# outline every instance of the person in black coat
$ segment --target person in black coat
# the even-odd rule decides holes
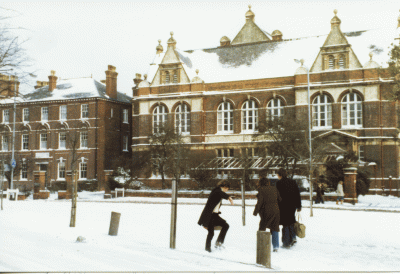
[[[209,231],[206,240],[206,245],[205,250],[211,253],[211,242],[214,235],[214,227],[218,226],[222,227],[216,242],[215,247],[219,248],[223,247],[224,240],[229,227],[228,223],[218,215],[222,213],[219,210],[222,203],[222,199],[228,199],[233,206],[233,201],[231,197],[226,193],[230,187],[229,183],[221,181],[217,185],[217,187],[212,190],[209,196],[206,204],[199,219],[198,224],[202,226]]]
[[[317,194],[316,196],[316,200],[315,203],[317,204],[321,202],[322,202],[323,205],[324,203],[324,199],[323,197],[324,193],[324,189],[322,183],[318,183],[316,190]]]
[[[296,208],[299,213],[301,210],[301,201],[300,192],[296,182],[294,180],[287,178],[287,174],[285,169],[281,168],[277,173],[279,181],[277,181],[276,186],[278,190],[282,200],[279,204],[280,214],[280,224],[283,226],[282,231],[282,247],[288,248],[296,243],[296,235],[294,230],[295,216]]]

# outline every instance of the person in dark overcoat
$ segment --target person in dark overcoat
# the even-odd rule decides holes
[[[220,181],[217,185],[217,187],[212,190],[209,196],[206,204],[199,219],[198,224],[202,226],[209,231],[206,240],[206,245],[205,250],[211,253],[211,242],[214,235],[214,227],[218,226],[222,227],[216,242],[215,247],[218,248],[223,248],[224,239],[229,228],[229,226],[227,222],[219,216],[221,213],[219,210],[222,203],[222,199],[226,199],[230,201],[231,205],[234,205],[232,198],[226,193],[230,187],[229,183],[224,181]]]
[[[300,192],[297,184],[293,179],[287,178],[287,174],[284,168],[279,169],[277,174],[279,179],[276,184],[278,190],[282,200],[279,204],[280,214],[280,223],[283,227],[282,228],[282,247],[289,248],[296,243],[296,236],[294,228],[295,219],[295,215],[296,209],[299,213],[301,210],[301,201]]]
[[[323,197],[324,193],[324,189],[322,183],[318,183],[316,190],[317,196],[316,194],[316,199],[315,203],[317,204],[321,202],[322,202],[323,205],[324,203],[324,199]]]
[[[256,216],[259,214],[261,219],[259,225],[259,230],[264,231],[269,227],[272,237],[273,252],[277,252],[279,247],[279,234],[280,214],[278,202],[282,200],[277,189],[275,186],[271,186],[270,182],[267,178],[263,177],[258,181],[258,186],[257,203],[254,210],[253,215]]]

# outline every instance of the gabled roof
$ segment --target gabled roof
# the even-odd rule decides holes
[[[77,79],[61,80],[57,83],[56,87],[53,91],[49,91],[49,86],[42,87],[26,94],[23,97],[25,101],[44,101],[63,100],[76,99],[89,98],[93,98],[97,97],[112,100],[114,100],[126,103],[131,103],[131,97],[125,94],[117,92],[117,99],[113,99],[106,95],[106,85],[91,78],[79,78]]]

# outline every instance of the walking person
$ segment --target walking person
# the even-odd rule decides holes
[[[224,181],[220,181],[217,185],[217,187],[212,190],[209,196],[206,204],[199,219],[198,224],[202,226],[209,231],[206,240],[206,245],[205,250],[211,253],[211,242],[214,235],[214,227],[218,226],[222,227],[216,242],[215,247],[218,248],[223,248],[224,239],[229,228],[229,224],[223,219],[218,215],[222,213],[219,211],[222,204],[222,199],[226,199],[230,201],[231,205],[234,205],[232,198],[226,193],[230,187],[229,183]]]
[[[254,210],[253,215],[256,216],[259,214],[261,219],[259,225],[259,231],[265,231],[268,227],[272,235],[273,252],[277,252],[279,247],[279,233],[280,213],[278,203],[281,199],[278,191],[275,186],[271,186],[271,184],[269,180],[263,176],[258,183],[257,203]]]
[[[279,203],[280,217],[280,224],[283,226],[282,231],[282,248],[289,248],[297,242],[294,227],[295,219],[295,215],[296,209],[299,213],[301,210],[301,201],[300,192],[296,182],[294,180],[287,178],[287,174],[285,169],[280,168],[277,174],[279,179],[276,184],[276,186],[281,198],[281,202]]]
[[[337,191],[336,189],[337,197],[336,203],[338,206],[339,202],[340,201],[342,205],[343,203],[344,198],[343,181],[339,181],[339,182],[337,186]]]
[[[324,189],[322,183],[318,183],[316,190],[317,194],[315,203],[317,204],[322,202],[323,205],[324,203],[324,196],[323,198],[324,193]]]

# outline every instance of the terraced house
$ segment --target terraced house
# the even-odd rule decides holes
[[[15,124],[13,118],[14,95],[18,95],[18,91],[5,94],[0,105],[0,125],[1,145],[0,158],[6,160],[6,169],[10,162],[13,145],[17,164],[13,180],[13,187],[22,190],[27,188],[32,190],[35,180],[41,181],[34,187],[42,190],[46,188],[55,187],[59,189],[66,189],[66,180],[74,162],[77,172],[79,188],[95,189],[105,189],[106,173],[111,167],[112,160],[122,155],[130,153],[131,139],[131,97],[117,91],[117,73],[115,67],[109,66],[106,72],[106,80],[99,82],[91,78],[67,79],[59,80],[52,70],[48,83],[39,81],[35,89],[22,96],[16,96]],[[17,79],[4,77],[3,82],[10,81],[14,83]],[[15,143],[11,144],[14,126],[15,125]],[[19,85],[9,85],[15,87]]]
[[[377,164],[374,174],[376,184],[387,182],[389,177],[399,178],[399,153],[397,129],[399,125],[398,102],[388,101],[391,79],[379,75],[377,68],[387,66],[389,46],[393,43],[398,43],[400,23],[393,19],[393,25],[384,29],[341,31],[342,22],[335,9],[332,19],[315,23],[327,24],[327,34],[304,37],[287,37],[279,30],[270,28],[266,31],[256,24],[255,16],[250,6],[245,15],[245,24],[233,39],[225,36],[212,48],[182,51],[178,48],[179,42],[172,32],[165,50],[160,41],[156,48],[155,56],[143,80],[138,78],[133,100],[133,117],[134,129],[132,139],[132,148],[134,153],[148,150],[150,136],[157,132],[159,123],[166,121],[174,123],[190,145],[192,156],[200,159],[212,157],[228,159],[246,153],[257,157],[252,137],[266,121],[267,117],[283,115],[290,112],[294,114],[294,122],[307,119],[308,100],[307,93],[309,75],[313,137],[327,138],[338,150],[358,152],[360,161]],[[160,177],[148,170],[144,170],[141,179],[149,185],[160,186]],[[305,64],[295,63],[295,59],[305,59]],[[277,25],[272,28],[279,28],[279,21],[275,21]]]

